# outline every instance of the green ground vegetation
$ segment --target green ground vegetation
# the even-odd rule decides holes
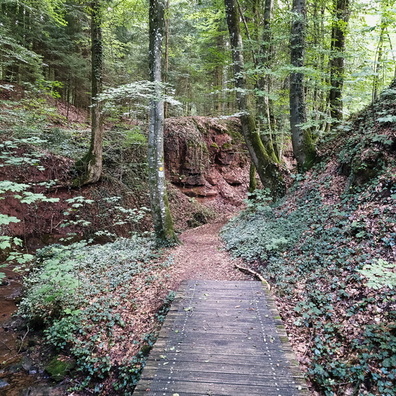
[[[300,359],[314,388],[323,395],[346,394],[363,395],[395,395],[396,375],[396,292],[395,269],[396,228],[396,173],[394,124],[389,119],[395,115],[390,100],[395,94],[392,89],[384,92],[381,99],[359,115],[349,124],[344,124],[324,146],[323,159],[310,174],[296,176],[294,185],[285,198],[270,204],[262,192],[255,201],[249,201],[247,209],[225,227],[222,234],[230,251],[247,261],[271,283],[277,296],[281,313]]]
[[[75,382],[73,388],[78,391],[83,389],[98,393],[102,392],[122,394],[130,394],[142,368],[145,355],[152,345],[167,305],[166,301],[157,302],[161,295],[166,299],[164,272],[173,262],[159,258],[153,238],[135,236],[128,239],[118,239],[114,242],[101,245],[90,245],[85,242],[79,242],[67,246],[51,245],[38,251],[36,255],[35,266],[26,279],[27,292],[19,307],[19,313],[35,330],[43,330],[45,340],[55,354],[62,354],[70,358],[66,370],[72,370],[79,380]],[[51,375],[63,378],[65,374],[65,367],[54,357],[45,368]],[[153,297],[152,288],[159,294]],[[111,383],[105,381],[112,377]],[[155,317],[151,312],[158,312]]]

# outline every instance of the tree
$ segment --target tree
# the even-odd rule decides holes
[[[274,138],[275,120],[272,101],[269,96],[272,89],[271,76],[263,74],[259,76],[256,87],[259,94],[256,101],[259,125],[262,125],[265,129],[263,139],[266,149],[271,157],[275,162],[279,161],[279,151],[276,142]],[[274,2],[273,0],[265,0],[264,5],[262,41],[259,49],[258,60],[261,65],[257,65],[265,70],[269,69],[271,60],[273,56],[272,33],[271,27]],[[258,9],[261,1],[255,0],[255,8]]]
[[[304,171],[312,166],[315,156],[315,149],[312,137],[308,128],[304,129],[303,125],[306,121],[306,109],[304,89],[304,75],[301,69],[304,65],[305,40],[306,18],[306,9],[305,0],[293,0],[291,32],[290,43],[291,64],[293,68],[290,78],[290,122],[292,138],[293,151],[300,171]]]
[[[103,157],[103,137],[104,129],[103,125],[102,106],[98,96],[102,91],[103,55],[102,30],[101,28],[102,20],[101,0],[96,0],[91,3],[91,54],[92,64],[91,87],[91,138],[89,150],[85,156],[75,164],[79,174],[74,183],[78,185],[93,183],[97,182],[100,178],[102,173]]]
[[[149,182],[151,205],[155,233],[158,241],[167,244],[172,244],[178,241],[174,230],[173,223],[167,199],[165,174],[164,165],[164,106],[162,80],[162,47],[165,31],[165,18],[166,0],[150,0],[149,19],[149,57],[150,79],[154,84],[154,95],[150,102],[150,114],[149,129],[148,150]]]
[[[234,71],[234,79],[236,90],[237,105],[241,115],[242,132],[253,163],[264,186],[269,188],[273,197],[282,196],[285,191],[284,182],[278,164],[275,163],[265,149],[258,130],[256,127],[256,122],[248,103],[248,90],[244,68],[243,45],[237,4],[237,0],[225,0],[226,18],[229,31]]]
[[[396,16],[394,10],[394,0],[384,0],[380,2],[379,9],[375,10],[377,15],[380,14],[381,18],[379,24],[375,26],[376,30],[379,29],[379,33],[377,41],[373,72],[373,77],[372,100],[374,102],[378,98],[379,92],[383,86],[383,80],[387,73],[387,59],[387,42],[390,47],[391,53],[394,53],[392,46],[392,37],[389,33],[389,27],[394,25]],[[393,55],[394,61],[396,57]]]
[[[329,104],[331,117],[336,120],[342,120],[343,116],[342,90],[344,85],[345,63],[344,58],[346,34],[346,30],[349,19],[349,0],[334,0],[333,9],[332,31],[331,40],[330,74],[330,81]]]

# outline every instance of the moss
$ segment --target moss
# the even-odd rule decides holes
[[[169,203],[168,198],[166,192],[164,195],[165,211],[164,217],[160,214],[162,213],[158,213],[160,220],[161,218],[161,223],[155,226],[155,232],[158,246],[173,246],[179,244],[180,242],[175,232],[174,227],[173,221],[169,207]],[[152,210],[160,210],[158,206],[157,208]]]
[[[89,152],[83,156],[80,160],[76,161],[72,170],[74,172],[75,176],[73,180],[72,181],[72,186],[75,187],[79,187],[85,184],[89,178],[89,164],[95,160],[95,155],[90,152]]]
[[[223,150],[228,150],[232,148],[232,144],[229,142],[227,142],[223,144],[222,147]]]
[[[51,360],[45,368],[45,370],[50,376],[53,380],[58,381],[62,381],[70,371],[72,369],[75,367],[75,362],[72,360],[65,360],[58,356],[56,356]]]
[[[249,179],[249,190],[248,190],[251,194],[257,189],[256,170],[256,169],[253,163],[250,164]],[[250,196],[250,198],[255,198],[252,196]]]
[[[304,148],[305,160],[302,169],[303,172],[307,171],[313,167],[313,166],[317,161],[317,153],[314,141],[311,134],[307,132],[304,135]]]

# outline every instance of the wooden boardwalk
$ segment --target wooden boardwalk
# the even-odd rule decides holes
[[[183,285],[174,302],[161,330],[159,337],[149,357],[133,396],[149,395],[156,396],[293,396],[308,394],[297,366],[293,363],[294,359],[285,333],[272,300],[260,282],[246,281],[191,281]]]

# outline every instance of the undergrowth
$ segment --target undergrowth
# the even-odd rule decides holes
[[[396,88],[394,84],[383,92],[378,100],[347,123],[342,124],[328,136],[321,146],[322,160],[310,174],[298,175],[294,186],[283,200],[271,205],[262,200],[250,203],[247,209],[224,229],[223,236],[229,249],[236,255],[244,258],[274,286],[281,313],[300,362],[305,368],[311,384],[322,395],[396,395],[396,157],[395,108]]]
[[[300,354],[300,362],[306,366],[308,376],[314,387],[324,395],[396,395],[396,282],[391,281],[394,269],[396,230],[394,172],[390,169],[361,188],[348,189],[338,197],[332,189],[332,175],[319,177],[319,171],[305,183],[299,183],[287,198],[275,205],[251,204],[244,212],[225,227],[222,234],[228,248],[236,255],[244,258],[269,281],[273,284],[280,301],[281,311],[291,337],[300,341],[295,345]],[[385,275],[387,270],[389,275],[385,280],[378,277],[378,272]]]
[[[158,299],[161,294],[166,295],[166,290],[162,287],[170,261],[159,260],[152,239],[135,236],[130,239],[118,239],[114,242],[103,245],[90,245],[85,242],[74,243],[68,246],[52,245],[44,248],[37,252],[36,264],[26,280],[27,292],[19,307],[19,314],[27,320],[34,328],[43,330],[47,344],[54,348],[55,352],[73,357],[79,380],[74,390],[87,389],[98,394],[105,389],[107,394],[111,394],[111,389],[119,394],[130,394],[139,377],[147,350],[154,343],[156,329],[164,313],[160,311],[156,320],[150,311],[156,307],[151,300]],[[156,296],[149,290],[156,289]]]

